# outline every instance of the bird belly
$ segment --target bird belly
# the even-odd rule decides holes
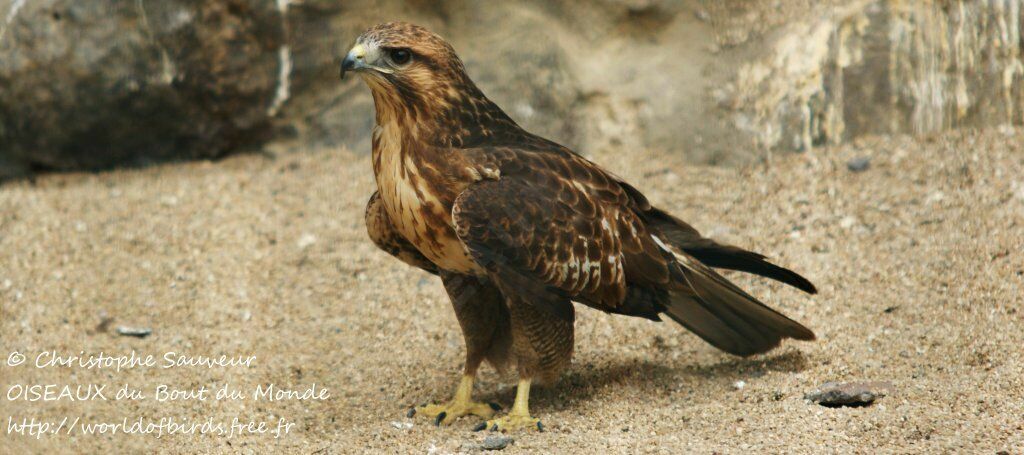
[[[439,200],[431,193],[417,186],[415,181],[399,180],[394,183],[394,197],[391,203],[385,202],[385,206],[398,232],[417,248],[423,255],[442,269],[462,273],[476,273],[480,271],[478,266],[471,260],[461,242],[456,235],[450,222],[450,207],[443,207]]]
[[[442,269],[459,273],[479,275],[484,272],[469,256],[463,245],[456,235],[452,225],[450,204],[444,204],[434,188],[418,171],[415,165],[407,158],[403,160],[398,153],[382,153],[379,169],[377,175],[378,190],[387,213],[397,231],[428,259]]]

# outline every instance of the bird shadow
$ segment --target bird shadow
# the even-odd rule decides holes
[[[676,366],[671,363],[652,359],[634,359],[626,362],[598,365],[587,363],[574,367],[551,387],[537,389],[535,395],[538,408],[551,407],[561,407],[561,402],[568,398],[575,400],[588,400],[611,389],[621,392],[637,391],[645,393],[671,394],[685,387],[706,383],[710,386],[733,383],[738,380],[760,377],[772,373],[798,373],[808,368],[808,359],[801,351],[790,351],[770,356],[751,358],[728,358],[712,364],[689,364]]]
[[[635,358],[615,362],[601,363],[582,362],[574,364],[559,380],[550,385],[535,387],[531,390],[531,407],[540,411],[564,408],[569,401],[586,401],[613,389],[620,393],[651,393],[668,396],[683,388],[699,386],[703,383],[710,387],[721,387],[739,380],[759,377],[772,373],[798,373],[808,368],[808,359],[802,351],[792,350],[778,354],[748,358],[723,358],[713,363],[693,363],[681,364],[665,359]],[[503,385],[496,387],[483,387],[475,397],[483,402],[510,403],[514,400],[516,392],[514,371],[509,371],[497,381]],[[450,393],[447,386],[438,390],[436,381],[429,384],[422,384],[422,389],[436,389],[433,394],[442,399]],[[484,382],[493,384],[493,379],[487,378]]]

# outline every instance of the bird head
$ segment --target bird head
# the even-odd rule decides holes
[[[471,144],[486,140],[500,133],[507,134],[518,131],[518,126],[498,107],[487,99],[467,75],[463,64],[451,45],[439,36],[420,26],[401,22],[392,22],[374,26],[362,33],[341,62],[341,78],[350,72],[359,74],[371,89],[374,98],[379,125],[390,119],[397,119],[423,140],[441,144]]]
[[[341,63],[341,77],[350,72],[358,73],[374,92],[396,92],[405,96],[427,94],[442,85],[453,85],[466,80],[464,66],[452,47],[439,36],[420,26],[402,22],[391,22],[373,26],[360,35]]]

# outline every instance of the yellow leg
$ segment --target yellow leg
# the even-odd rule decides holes
[[[488,428],[492,431],[500,431],[504,432],[522,429],[535,429],[543,432],[543,426],[538,419],[531,416],[529,412],[528,405],[531,383],[531,379],[520,379],[514,404],[509,414],[503,417],[487,421],[482,427],[476,427],[480,429]]]
[[[495,404],[488,404],[471,401],[471,396],[475,377],[466,373],[461,379],[453,398],[448,403],[424,405],[420,406],[410,411],[410,416],[418,414],[433,418],[435,425],[448,424],[453,422],[459,417],[467,415],[475,415],[486,419],[492,417],[500,407]]]

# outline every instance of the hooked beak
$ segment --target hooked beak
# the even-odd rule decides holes
[[[366,58],[366,50],[364,46],[360,44],[356,44],[348,53],[341,63],[340,72],[341,79],[343,79],[347,71],[357,71],[372,68],[365,62]]]
[[[368,47],[362,44],[356,44],[341,62],[340,77],[343,79],[347,71],[353,71],[358,72],[370,70],[378,73],[387,74],[392,74],[394,70],[388,67],[387,63],[383,63],[383,58],[380,51],[377,47],[373,46]]]

